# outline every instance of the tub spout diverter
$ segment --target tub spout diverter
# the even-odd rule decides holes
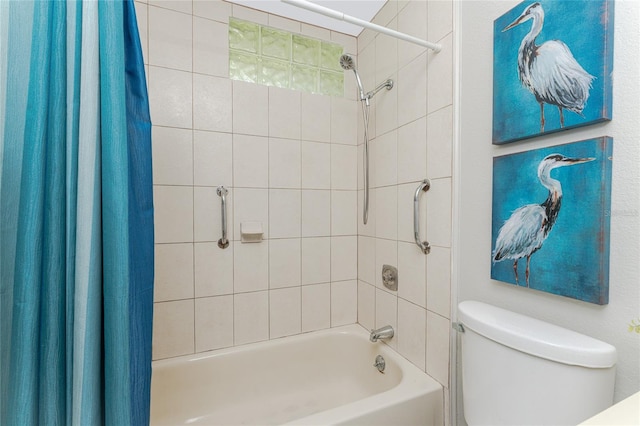
[[[380,339],[391,339],[394,335],[394,331],[392,327],[393,326],[388,325],[380,328],[379,329],[371,330],[370,339],[371,342],[376,342]]]

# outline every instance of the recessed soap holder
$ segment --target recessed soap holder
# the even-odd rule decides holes
[[[398,287],[398,273],[397,268],[390,265],[385,264],[382,268],[382,280],[385,287],[393,291],[397,291]]]

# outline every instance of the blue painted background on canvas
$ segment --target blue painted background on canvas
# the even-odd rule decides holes
[[[528,204],[540,204],[548,197],[548,191],[538,180],[537,173],[539,162],[548,155],[556,153],[571,157],[596,157],[595,161],[554,169],[550,176],[561,183],[563,194],[562,205],[556,222],[541,248],[531,256],[530,288],[561,295],[598,304],[608,304],[609,236],[612,140],[608,137],[590,140],[503,156],[494,158],[493,187],[492,252],[500,228],[515,209]],[[508,283],[515,284],[513,260],[508,260],[492,263],[491,278]],[[519,261],[519,286],[525,286],[526,257]]]
[[[580,65],[595,78],[582,116],[570,111],[564,110],[565,128],[577,127],[611,119],[612,102],[611,97],[611,74],[613,67],[613,1],[597,0],[540,0],[540,4],[544,10],[545,15],[543,28],[535,43],[540,45],[549,40],[558,39],[564,42]],[[544,133],[540,133],[540,107],[534,95],[523,86],[518,77],[518,50],[524,37],[531,30],[532,20],[525,22],[504,32],[501,31],[519,16],[534,1],[525,1],[496,20],[494,26],[493,144],[499,144],[536,136],[561,130],[558,108],[554,105],[545,104],[544,108],[546,121]]]

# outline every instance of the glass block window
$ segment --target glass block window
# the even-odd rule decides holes
[[[241,20],[230,18],[229,25],[229,70],[231,79],[333,96],[344,96],[344,73],[338,62],[344,50],[340,45]]]

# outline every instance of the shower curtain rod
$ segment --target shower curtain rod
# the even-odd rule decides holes
[[[340,20],[362,27],[366,28],[403,40],[428,48],[436,52],[441,51],[442,47],[440,44],[429,42],[407,34],[400,32],[357,18],[345,14],[326,7],[315,4],[306,0],[280,0],[284,3],[324,15],[335,19]]]

